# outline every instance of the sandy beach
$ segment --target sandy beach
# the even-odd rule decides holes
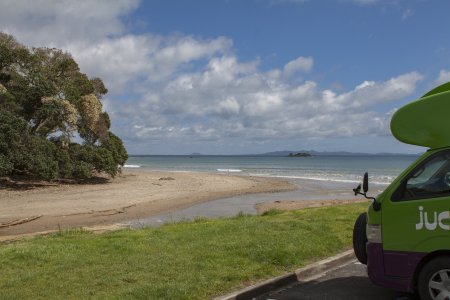
[[[252,193],[289,191],[295,189],[295,185],[286,181],[268,178],[236,176],[204,173],[146,172],[132,171],[126,171],[120,177],[100,183],[78,184],[62,184],[26,185],[16,186],[12,188],[4,185],[0,189],[0,236],[7,236],[21,234],[51,231],[61,228],[77,228],[83,226],[98,226],[146,217],[157,214],[177,210],[195,204],[221,198]]]

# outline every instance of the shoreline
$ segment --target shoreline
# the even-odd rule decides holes
[[[23,190],[19,190],[4,188],[0,189],[0,237],[34,233],[89,226],[104,226],[170,212],[182,209],[193,205],[218,199],[241,195],[261,193],[271,193],[296,190],[298,188],[295,184],[280,179],[208,173],[191,173],[126,170],[120,176],[101,184],[61,184]]]

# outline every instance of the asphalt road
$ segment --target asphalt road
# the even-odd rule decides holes
[[[418,300],[420,299],[417,296],[409,294],[400,293],[395,291],[376,286],[371,283],[366,274],[366,266],[353,262],[336,270],[331,271],[320,278],[309,282],[296,284],[280,291],[272,292],[257,298],[259,300],[301,300],[306,299],[335,300]]]

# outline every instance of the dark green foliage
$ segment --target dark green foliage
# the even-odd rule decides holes
[[[108,150],[102,147],[94,147],[92,152],[92,163],[96,171],[103,171],[110,175],[114,177],[117,173],[117,164],[114,160],[111,152]]]
[[[15,113],[19,112],[21,108],[16,102],[14,97],[8,92],[4,92],[6,93],[0,93],[0,111],[7,111]]]
[[[87,179],[92,177],[92,168],[90,164],[83,161],[74,161],[73,166],[72,176],[76,178],[83,179]]]
[[[19,117],[8,112],[0,112],[0,153],[2,156],[2,175],[17,174],[29,175],[39,177],[46,179],[52,179],[56,177],[58,173],[58,165],[55,159],[57,148],[55,144],[44,138],[36,136],[30,134],[28,127],[25,121]]]
[[[0,176],[4,176],[5,175],[10,174],[13,169],[13,165],[9,159],[4,154],[0,154]]]
[[[12,172],[16,168],[25,169],[27,158],[27,148],[25,145],[26,139],[28,136],[28,130],[26,122],[22,119],[6,111],[2,112],[0,110],[0,153],[2,156],[2,162],[3,168],[2,175],[6,175]]]
[[[56,178],[58,175],[58,163],[56,159],[57,148],[55,144],[46,139],[41,138],[36,136],[30,136],[27,140],[28,155],[27,156],[29,164],[28,169],[24,170],[29,174],[33,176],[40,177],[49,180]]]
[[[125,148],[121,139],[115,135],[111,132],[108,132],[108,138],[102,141],[102,146],[111,152],[112,158],[116,164],[123,165],[128,160],[128,156]]]
[[[111,123],[108,113],[101,111],[101,97],[108,92],[100,77],[90,79],[80,71],[78,65],[70,54],[54,48],[37,48],[29,49],[20,44],[11,36],[0,33],[0,176],[23,175],[49,180],[57,178],[69,178],[84,179],[92,177],[95,172],[115,176],[127,159],[127,153],[120,138],[109,131]],[[84,140],[84,144],[70,143],[76,132]]]
[[[59,177],[63,178],[78,177],[73,175],[74,173],[74,163],[71,158],[69,153],[68,150],[64,149],[58,149],[57,153],[56,154],[56,161],[58,165],[59,175]]]

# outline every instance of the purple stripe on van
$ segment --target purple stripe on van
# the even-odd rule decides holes
[[[372,282],[378,285],[397,290],[407,292],[414,292],[414,287],[413,276],[418,263],[427,254],[423,253],[393,251],[383,251],[382,243],[367,243],[366,247],[368,256],[368,262],[367,266],[368,270],[368,275]]]
[[[413,277],[417,266],[421,260],[425,255],[424,253],[407,252],[395,251],[388,251],[384,250],[384,258],[385,272],[387,276],[392,276],[409,278]]]

